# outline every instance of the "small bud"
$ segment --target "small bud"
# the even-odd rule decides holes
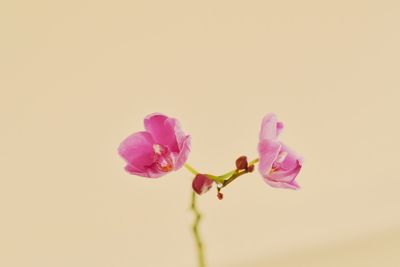
[[[220,192],[218,192],[217,196],[219,200],[222,200],[223,198],[223,194]]]
[[[239,157],[236,161],[236,166],[237,170],[243,170],[247,169],[248,165],[247,158],[246,156],[243,156]]]
[[[212,186],[213,182],[213,180],[209,179],[206,175],[202,174],[197,174],[194,179],[192,183],[192,187],[195,192],[200,195],[207,192]]]
[[[250,165],[249,167],[248,165],[247,172],[249,172],[249,173],[253,172],[254,168],[254,165]]]

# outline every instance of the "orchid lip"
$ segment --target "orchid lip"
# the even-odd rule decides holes
[[[173,167],[172,162],[165,161],[161,161],[161,163],[158,159],[156,162],[157,169],[163,172],[169,172],[173,170]]]

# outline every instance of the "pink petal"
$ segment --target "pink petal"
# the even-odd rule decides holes
[[[297,162],[297,164],[293,169],[287,170],[283,170],[279,169],[269,174],[266,178],[270,180],[273,180],[279,182],[291,183],[293,182],[300,171],[302,166],[301,166],[300,162]]]
[[[131,172],[135,172],[135,174],[147,177],[146,172],[146,167],[154,163],[154,154],[153,147],[154,141],[152,137],[149,133],[145,132],[137,132],[126,138],[120,145],[118,149],[119,154],[127,163],[127,171]]]
[[[261,140],[259,143],[258,147],[259,159],[259,171],[263,177],[268,174],[271,170],[273,164],[277,158],[281,149],[281,146],[279,142],[271,140]]]
[[[298,167],[292,170],[286,171],[280,171],[278,170],[273,172],[266,176],[266,179],[271,180],[278,182],[292,183],[293,182],[300,171],[301,170],[301,166],[299,165]]]
[[[277,136],[279,136],[283,130],[284,126],[285,125],[281,122],[277,122],[276,128],[277,130],[276,129],[277,133]]]
[[[125,170],[131,174],[149,178],[157,178],[162,176],[166,174],[165,172],[161,172],[155,168],[151,166],[152,167],[146,167],[145,170],[140,170],[133,166],[128,164],[128,165],[125,166]]]
[[[300,166],[303,160],[302,157],[298,155],[292,150],[285,145],[281,143],[281,152],[279,153],[286,152],[287,154],[287,155],[283,161],[279,164],[280,168],[286,170],[290,170],[296,168],[300,163]]]
[[[187,145],[190,150],[190,135],[187,134],[182,131],[179,121],[174,119],[170,119],[169,122],[174,129],[175,134],[177,143],[178,145],[178,149],[179,151],[183,150]]]
[[[175,164],[174,169],[177,170],[181,168],[187,160],[190,152],[190,148],[191,140],[190,135],[186,136],[180,148],[180,151],[175,160]]]
[[[283,129],[283,125],[282,123],[277,121],[276,115],[274,113],[270,113],[265,116],[264,117],[262,121],[261,128],[259,135],[259,139],[261,140],[265,139],[276,140],[279,134],[282,130]]]
[[[265,182],[271,186],[277,188],[284,188],[296,190],[300,188],[298,184],[294,181],[291,183],[279,182],[271,180],[265,179],[264,180]]]
[[[144,120],[144,124],[146,131],[150,133],[153,137],[155,143],[167,146],[171,152],[179,152],[179,150],[176,133],[176,128],[180,129],[176,119],[170,118],[162,114],[155,113],[147,116]]]

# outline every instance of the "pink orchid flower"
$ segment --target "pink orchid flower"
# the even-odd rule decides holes
[[[118,149],[119,154],[126,162],[125,170],[134,175],[151,178],[158,178],[174,170],[178,170],[183,166],[187,159],[190,151],[190,135],[185,134],[181,129],[180,125],[177,119],[168,117],[162,114],[155,113],[147,116],[144,120],[145,131],[136,132],[125,139],[120,145]]]
[[[299,172],[302,166],[302,158],[282,143],[276,140],[283,129],[283,124],[277,121],[276,115],[272,113],[266,115],[263,119],[259,136],[258,153],[259,151],[259,171],[263,177],[265,182],[271,186],[279,188],[299,189],[299,185],[296,183],[295,179]]]

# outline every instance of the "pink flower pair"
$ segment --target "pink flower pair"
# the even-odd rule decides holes
[[[125,168],[129,173],[140,176],[152,178],[160,177],[172,171],[175,171],[181,168],[187,160],[190,150],[190,135],[185,134],[182,130],[177,120],[158,113],[147,115],[144,121],[145,131],[138,132],[133,134],[124,140],[120,145],[118,150],[121,157],[124,158],[127,164]],[[275,114],[267,114],[263,119],[260,132],[258,148],[259,160],[259,171],[266,183],[273,187],[283,188],[298,189],[299,187],[295,180],[302,166],[302,159],[286,146],[277,139],[283,128],[283,124],[277,121]],[[207,191],[212,186],[212,181],[203,175],[199,179],[194,181],[193,186],[201,192]]]

